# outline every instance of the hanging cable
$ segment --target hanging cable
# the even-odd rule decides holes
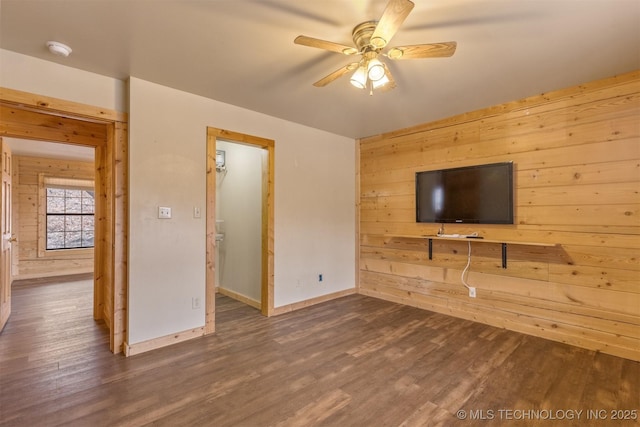
[[[468,289],[472,288],[467,284],[465,277],[466,273],[467,273],[470,266],[471,260],[471,243],[469,240],[468,245],[468,260],[466,265],[463,271],[461,277],[462,284]]]

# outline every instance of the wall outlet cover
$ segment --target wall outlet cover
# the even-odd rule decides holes
[[[171,208],[169,207],[159,207],[158,210],[158,218],[161,219],[170,219],[172,214],[171,212]]]

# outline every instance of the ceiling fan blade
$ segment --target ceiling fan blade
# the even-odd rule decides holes
[[[327,85],[345,74],[356,69],[358,66],[358,62],[347,64],[347,65],[335,71],[316,82],[313,85],[317,87],[323,87]]]
[[[294,40],[295,44],[311,47],[322,49],[347,55],[352,55],[358,53],[358,50],[354,47],[323,40],[305,36],[301,35]]]
[[[414,7],[414,3],[409,0],[390,0],[385,9],[371,37],[370,42],[376,49],[384,48],[390,41]]]
[[[457,46],[457,42],[444,42],[440,43],[425,44],[394,47],[388,51],[387,56],[391,59],[395,60],[440,57],[449,57],[454,54]]]

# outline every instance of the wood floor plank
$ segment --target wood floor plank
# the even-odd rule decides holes
[[[217,333],[128,358],[108,352],[108,332],[103,324],[92,319],[92,282],[81,277],[68,282],[46,281],[18,282],[13,290],[14,312],[0,337],[0,426],[214,426],[219,427],[306,426],[547,426],[638,426],[638,420],[611,421],[611,410],[640,411],[640,364],[635,362],[489,326],[360,295],[352,295],[268,319],[253,308],[221,295],[216,296]],[[588,419],[585,411],[579,420],[506,419],[500,410],[581,410],[603,410],[608,419]]]

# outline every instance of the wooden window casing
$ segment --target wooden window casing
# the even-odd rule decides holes
[[[46,251],[57,251],[73,249],[85,249],[94,247],[95,223],[95,195],[94,186],[86,186],[70,187],[52,184],[45,184],[45,231]]]
[[[94,191],[95,185],[93,180],[47,176],[44,174],[39,174],[38,221],[38,258],[45,258],[50,257],[61,258],[74,257],[84,255],[92,255],[95,247],[56,248],[52,249],[48,248],[47,237],[47,225],[48,221],[47,202],[47,188],[72,189],[70,190],[84,189]],[[95,237],[95,218],[94,220],[94,239]],[[95,204],[93,216],[95,217]]]

